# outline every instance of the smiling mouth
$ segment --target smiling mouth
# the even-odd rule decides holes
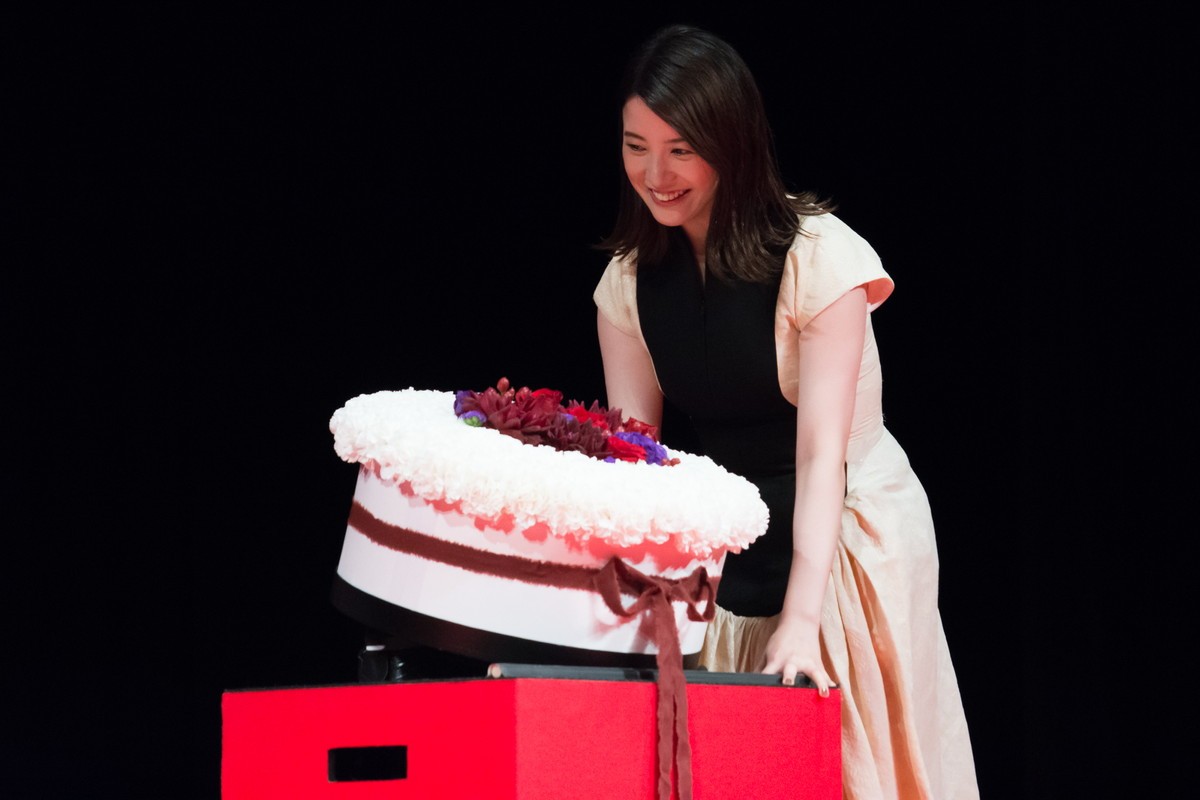
[[[676,199],[685,194],[689,190],[679,190],[671,192],[663,193],[650,189],[649,192],[658,202],[668,202]]]

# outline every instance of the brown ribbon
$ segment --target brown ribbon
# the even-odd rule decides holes
[[[656,648],[657,682],[658,793],[660,800],[671,800],[671,766],[676,772],[679,800],[692,800],[691,750],[688,735],[687,693],[679,639],[671,602],[684,601],[691,621],[711,621],[715,615],[715,597],[719,578],[710,578],[703,565],[681,580],[643,574],[614,555],[600,570],[589,567],[555,564],[520,557],[496,554],[445,541],[382,521],[354,500],[348,524],[381,546],[479,573],[494,575],[536,584],[596,591],[613,613],[622,618],[632,618],[645,613]],[[629,607],[622,605],[622,592],[636,598]]]
[[[627,619],[646,611],[657,650],[656,661],[658,668],[657,694],[658,796],[661,800],[671,800],[671,767],[676,769],[679,800],[692,800],[691,752],[689,739],[686,682],[682,666],[682,655],[671,602],[677,599],[687,604],[687,617],[694,621],[711,621],[715,614],[715,592],[704,567],[699,567],[684,579],[668,579],[641,573],[614,556],[595,576],[596,589],[612,612]],[[637,599],[627,608],[621,604],[621,591],[637,595]],[[672,732],[675,739],[673,753],[671,744]],[[703,611],[697,607],[703,601]]]

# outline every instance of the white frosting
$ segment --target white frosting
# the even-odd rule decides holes
[[[337,453],[344,461],[372,466],[384,480],[409,483],[415,495],[428,502],[458,502],[462,513],[488,518],[511,514],[519,531],[541,523],[554,536],[584,541],[596,537],[618,547],[667,543],[685,553],[705,558],[722,551],[739,551],[765,532],[769,514],[753,483],[724,469],[707,457],[671,451],[679,463],[669,467],[638,462],[605,462],[580,453],[526,444],[491,429],[468,426],[455,416],[453,392],[408,389],[361,395],[348,401],[329,421]]]

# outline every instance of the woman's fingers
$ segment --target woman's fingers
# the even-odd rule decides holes
[[[800,674],[807,675],[816,687],[820,696],[825,697],[829,696],[829,688],[833,684],[825,670],[819,665],[809,662],[788,660],[778,664],[768,661],[762,672],[766,674],[781,674],[782,684],[791,686],[795,684],[796,676]]]

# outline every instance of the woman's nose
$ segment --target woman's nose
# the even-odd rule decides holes
[[[646,170],[646,181],[650,186],[657,187],[665,181],[670,175],[670,167],[665,157],[654,155],[648,159]]]

